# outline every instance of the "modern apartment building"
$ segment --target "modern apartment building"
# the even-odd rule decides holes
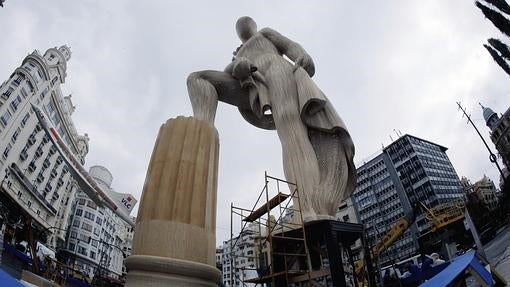
[[[412,214],[416,206],[421,202],[427,206],[432,207],[452,199],[464,196],[462,185],[446,153],[446,147],[409,135],[404,135],[384,149],[380,154],[357,168],[357,186],[353,196],[353,201],[360,223],[364,224],[369,242],[373,245],[384,236],[398,219]],[[408,257],[418,252],[418,238],[430,230],[430,226],[423,214],[421,209],[416,208],[417,215],[415,222],[396,242],[381,255],[379,259],[383,264]]]
[[[125,272],[125,266],[123,266],[124,257],[130,254],[133,232],[131,226],[109,209],[102,207],[98,207],[84,192],[78,192],[73,209],[72,222],[69,228],[69,238],[67,242],[68,264],[72,265],[85,273],[91,278],[95,276],[108,277],[112,279],[121,279]],[[111,186],[114,177],[111,174],[105,167],[99,166],[94,166],[90,168],[89,173],[102,189],[110,194],[116,193]]]
[[[260,233],[257,225],[253,224],[248,226],[236,237],[231,240],[225,241],[222,248],[222,252],[219,253],[221,260],[223,286],[255,286],[255,284],[249,283],[242,283],[244,280],[257,277],[257,273],[255,269],[257,268],[256,261],[258,252],[257,247],[260,244],[255,240],[260,240]]]
[[[79,135],[73,123],[72,116],[75,109],[69,96],[65,96],[60,87],[65,81],[67,73],[67,64],[71,56],[71,50],[66,46],[49,49],[43,54],[36,50],[24,58],[22,63],[0,87],[0,176],[1,180],[0,203],[0,215],[6,224],[4,241],[8,244],[14,244],[25,239],[22,226],[29,220],[36,229],[46,231],[47,238],[35,238],[54,248],[63,247],[65,239],[65,232],[76,188],[67,166],[43,130],[31,108],[31,104],[38,106],[45,112],[61,137],[66,142],[74,156],[83,163],[88,152],[88,135]]]

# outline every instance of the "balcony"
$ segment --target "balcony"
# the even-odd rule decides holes
[[[31,135],[28,140],[27,143],[28,146],[31,146],[35,144],[36,140],[35,136]]]
[[[44,170],[45,169],[46,169],[50,167],[51,163],[50,164],[49,160],[46,159],[43,163]]]
[[[53,215],[57,215],[57,210],[48,202],[45,199],[37,190],[27,177],[24,174],[18,166],[17,164],[13,163],[10,166],[10,168],[13,173],[19,180],[19,181],[25,188],[27,190],[35,196],[39,202],[41,202],[46,209]]]
[[[19,156],[19,157],[21,161],[25,161],[27,159],[28,155],[26,151],[24,152],[22,151]]]
[[[33,161],[32,161],[27,168],[27,172],[28,171],[31,173],[35,171],[36,167]]]

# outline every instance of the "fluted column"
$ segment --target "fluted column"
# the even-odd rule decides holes
[[[126,259],[126,265],[129,270],[126,285],[130,287],[137,286],[217,286],[221,281],[221,275],[215,266],[215,242],[216,206],[217,176],[219,143],[216,129],[207,123],[191,117],[179,117],[169,120],[161,126],[150,161],[143,190],[133,241],[133,255]]]

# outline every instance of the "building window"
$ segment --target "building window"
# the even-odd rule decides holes
[[[85,205],[86,201],[86,199],[82,198],[80,198],[78,202],[79,205]]]
[[[75,215],[77,216],[81,216],[83,211],[82,209],[77,209]]]
[[[4,128],[6,127],[8,122],[11,117],[11,112],[9,110],[5,110],[7,111],[1,116],[0,117],[0,122]]]
[[[95,259],[96,255],[94,251],[90,251],[90,257],[91,259]]]
[[[97,217],[96,219],[96,223],[99,225],[102,225],[102,219],[99,217]]]
[[[87,206],[95,210],[97,207],[97,206],[94,202],[90,201],[88,201],[87,204]]]
[[[39,184],[43,182],[45,178],[44,177],[42,173],[39,173],[36,179],[36,182]]]
[[[87,249],[81,246],[78,246],[78,253],[79,253],[86,256],[87,254]]]
[[[58,132],[63,139],[65,139],[65,135],[62,125],[60,125],[59,124],[59,123],[56,122],[55,125],[58,125],[60,126],[58,128]],[[56,121],[56,117],[57,118],[56,116],[54,120]],[[70,145],[69,142],[68,144]]]
[[[23,74],[19,73],[17,74],[17,78],[13,81],[14,85],[15,86],[17,87],[25,78],[25,76]]]
[[[74,220],[73,223],[74,228],[75,227],[79,227],[80,225],[80,221],[78,220]]]
[[[33,68],[36,68],[35,64],[34,64],[31,62],[29,62],[27,66],[26,65],[27,70],[32,71]]]
[[[71,231],[70,237],[72,238],[76,238],[77,236],[77,232],[75,231]]]
[[[55,110],[53,102],[50,101],[47,106],[48,115],[51,115],[54,111]]]
[[[93,227],[91,227],[93,226],[85,222],[83,222],[82,225],[82,229],[86,230],[87,231],[92,232]]]
[[[82,233],[79,236],[79,241],[85,242],[89,243],[87,242],[90,242],[91,237],[86,235]]]
[[[11,143],[9,143],[6,147],[3,153],[3,158],[5,159],[7,158],[10,151],[12,147]]]
[[[10,105],[14,113],[16,111],[18,107],[22,100],[20,96],[17,96],[11,103]]]
[[[15,143],[17,138],[19,135],[21,131],[21,128],[18,127],[18,128],[13,134],[11,138],[11,142],[14,143]]]
[[[20,91],[22,96],[24,97],[22,98],[27,98],[28,97],[28,93],[26,91],[24,87],[22,87]]]
[[[87,211],[85,211],[85,213],[84,217],[93,221],[94,221],[95,217],[95,215]]]
[[[41,92],[40,99],[43,100],[47,94],[49,90],[49,88],[47,88]]]
[[[27,113],[23,118],[21,122],[21,127],[24,127],[28,121],[28,120],[30,117],[30,113]]]
[[[32,83],[27,79],[27,81],[26,81],[29,88],[30,93],[33,93],[34,91],[34,87]]]
[[[2,99],[6,101],[7,101],[14,90],[12,87],[9,87],[1,96]]]

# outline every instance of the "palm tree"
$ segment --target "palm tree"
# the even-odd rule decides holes
[[[490,46],[486,44],[484,44],[484,46],[488,51],[493,58],[496,63],[509,75],[510,75],[510,67],[503,57],[495,50]]]
[[[482,12],[500,31],[510,37],[510,20],[506,16],[510,16],[510,5],[504,0],[484,0],[487,3],[493,6],[491,7],[478,1],[474,3]],[[497,64],[510,76],[510,66],[506,60],[510,60],[510,48],[500,40],[492,38],[488,40],[488,44],[484,44],[484,46]]]

